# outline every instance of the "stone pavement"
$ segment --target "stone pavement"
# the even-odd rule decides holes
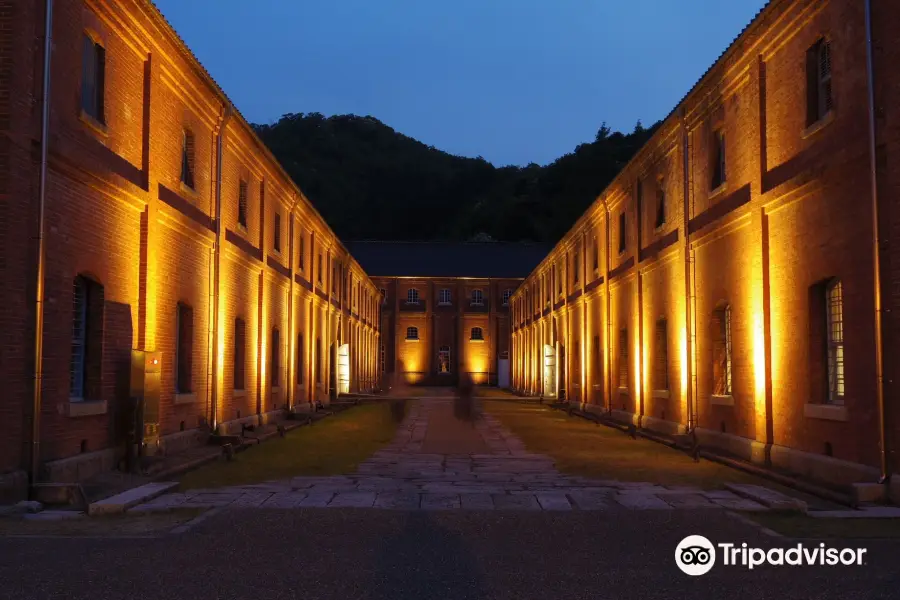
[[[767,510],[766,506],[726,490],[706,491],[688,486],[661,486],[651,483],[595,480],[558,473],[551,458],[527,452],[523,444],[490,415],[485,414],[473,424],[456,421],[452,415],[452,399],[429,398],[411,401],[410,409],[393,442],[361,464],[353,475],[322,477],[301,477],[258,484],[166,494],[135,508],[131,512],[166,510],[173,507],[285,508],[361,508],[441,510],[449,509],[570,511],[575,510],[649,510],[704,509]]]

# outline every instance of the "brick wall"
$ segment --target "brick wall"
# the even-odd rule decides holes
[[[161,351],[160,434],[196,428],[213,418],[217,423],[285,407],[291,353],[299,332],[313,330],[327,352],[335,333],[336,305],[309,283],[313,251],[335,260],[352,273],[367,299],[378,291],[307,200],[291,182],[245,122],[152,5],[142,0],[98,4],[93,10],[80,0],[57,0],[54,12],[49,180],[46,208],[46,285],[41,460],[50,461],[120,446],[123,438],[132,349]],[[0,415],[9,426],[0,445],[0,473],[27,466],[30,441],[28,417],[32,397],[37,194],[40,139],[40,91],[43,19],[40,3],[0,2],[0,191],[5,209],[0,219],[2,293],[0,363],[5,392],[0,399]],[[103,288],[103,303],[89,317],[99,353],[85,401],[70,401],[74,279],[81,274]],[[96,119],[81,111],[82,54],[85,33],[105,49],[104,112]],[[189,393],[176,394],[177,304],[192,308],[191,377]],[[246,321],[246,391],[236,396],[233,390],[234,319],[238,315]],[[215,300],[217,143],[222,136],[220,291]],[[280,331],[282,391],[272,394],[269,339],[273,326]],[[182,181],[182,143],[185,129],[193,134],[193,186]],[[379,327],[374,315],[356,311],[346,316],[349,326],[371,334]],[[238,200],[241,178],[248,182],[248,227],[238,225]],[[302,268],[291,255],[299,242],[291,239],[290,221],[295,221],[295,239],[305,238],[305,263]],[[301,370],[312,374],[313,342],[307,334]],[[281,252],[274,251],[272,234],[276,210],[281,218]],[[373,366],[377,357],[354,348],[355,356]],[[292,284],[296,319],[287,326]],[[212,315],[219,310],[219,338],[213,338]],[[211,370],[214,355],[222,348],[217,374]],[[219,390],[216,410],[211,409],[213,385]],[[312,393],[303,393],[294,403],[312,401]]]
[[[841,0],[825,3],[803,0],[773,1],[667,118],[658,131],[514,295],[515,380],[519,389],[543,392],[541,345],[555,329],[566,347],[585,339],[578,319],[599,314],[604,322],[588,338],[601,334],[602,349],[610,358],[610,373],[591,397],[598,405],[780,447],[875,466],[879,461],[875,368],[874,289],[867,125],[864,4]],[[892,29],[900,17],[895,7],[876,2],[876,92],[882,232],[889,239],[896,220],[891,210],[898,177],[888,149],[898,142],[898,125],[887,108],[900,94],[900,87],[890,67]],[[825,402],[827,364],[821,342],[825,314],[811,302],[824,282],[839,279],[842,283],[845,394],[835,407]],[[806,115],[806,53],[821,38],[831,43],[833,110],[810,127]],[[726,306],[731,309],[731,393],[715,395],[713,378],[715,309]],[[662,319],[666,320],[669,391],[660,394],[654,382],[655,326]],[[590,262],[590,239],[605,231],[608,210],[610,237],[602,242],[599,269],[574,282],[572,255],[577,249]],[[554,277],[550,312],[538,316],[525,292],[548,278]],[[724,132],[726,176],[722,186],[712,185],[716,131]],[[618,389],[620,331],[626,328],[630,376],[627,391]],[[885,291],[898,288],[887,243],[881,260]],[[656,228],[655,212],[658,189],[665,189],[666,223]],[[570,395],[581,365],[569,354],[565,389]],[[886,357],[899,329],[890,313],[886,313]],[[625,211],[626,251],[619,252],[619,215]],[[893,440],[899,442],[900,422],[892,415]],[[896,394],[888,377],[885,390],[890,401]],[[558,296],[555,277],[562,277],[565,292]],[[886,296],[885,307],[895,305],[897,294]],[[608,291],[611,314],[605,316]]]

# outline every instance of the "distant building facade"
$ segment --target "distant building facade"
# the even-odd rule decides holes
[[[468,375],[479,385],[509,386],[509,356],[511,335],[509,314],[510,298],[525,276],[549,249],[549,245],[484,242],[480,243],[404,242],[347,242],[347,246],[378,287],[382,296],[381,325],[380,371],[384,373],[386,386],[396,381],[414,385],[457,385],[461,375]]]
[[[900,4],[875,0],[772,0],[661,124],[660,128],[513,295],[513,386],[526,394],[562,399],[648,428],[670,433],[695,431],[700,441],[746,459],[844,485],[881,480],[897,472],[896,452],[900,441],[900,397],[896,376],[900,369],[900,218],[900,122],[896,32],[900,30]],[[890,486],[900,496],[900,476]],[[870,106],[868,85],[871,81],[875,100]]]

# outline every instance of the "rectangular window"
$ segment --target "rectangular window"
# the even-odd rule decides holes
[[[619,246],[618,246],[620,254],[625,252],[627,246],[626,227],[626,215],[624,211],[619,214]]]
[[[592,240],[593,258],[593,270],[596,271],[599,269],[599,249],[598,240],[595,235]]]
[[[316,383],[321,384],[323,380],[323,375],[324,367],[322,359],[322,345],[321,338],[317,338],[316,345],[316,351],[315,358],[316,364],[315,368],[316,376]]]
[[[723,130],[719,129],[714,132],[711,144],[712,175],[711,180],[711,189],[715,190],[726,182],[727,178],[726,169],[725,135]]]
[[[381,371],[382,375],[385,371],[386,359],[386,351],[384,343],[382,341],[380,349],[380,355]]]
[[[441,289],[439,293],[439,303],[443,305],[447,305],[451,304],[451,289]]]
[[[438,355],[439,373],[450,373],[450,346],[441,346]]]
[[[823,118],[831,111],[833,104],[830,42],[820,39],[811,47],[807,50],[806,59],[807,93],[807,126],[814,124]]]
[[[191,189],[195,189],[195,181],[194,177],[195,169],[195,146],[194,135],[192,131],[188,129],[183,129],[181,172],[181,182],[187,187]]]
[[[270,363],[271,377],[271,386],[276,389],[280,384],[280,330],[274,327],[271,332],[271,338],[270,342],[271,346],[271,359]]]
[[[660,181],[659,186],[657,190],[656,205],[655,227],[658,228],[663,226],[666,221],[666,196],[664,186],[664,182]]]
[[[656,323],[655,331],[654,366],[653,381],[654,389],[659,390],[669,390],[668,371],[668,350],[667,321],[663,319]]]
[[[83,36],[82,66],[81,107],[85,114],[101,124],[105,123],[104,97],[105,79],[105,48],[94,40],[91,36],[86,33]]]
[[[303,232],[301,231],[299,236],[298,245],[298,271],[304,271],[305,253],[305,240]]]
[[[592,378],[595,385],[597,385],[601,382],[603,369],[602,366],[602,356],[599,336],[595,335],[592,341],[592,353],[591,357],[592,363]]]
[[[242,179],[239,183],[238,214],[238,224],[246,229],[247,228],[248,210],[248,183]]]
[[[281,247],[281,215],[277,210],[274,214],[273,233],[273,245],[274,251],[280,253],[282,248]]]
[[[234,359],[233,388],[236,390],[244,390],[246,385],[245,380],[246,336],[245,323],[241,318],[236,318],[234,325]]]
[[[317,257],[317,280],[320,285],[323,283],[323,273],[322,256],[320,253]]]
[[[296,385],[302,385],[304,375],[303,371],[304,359],[304,354],[303,335],[301,332],[297,337],[295,354],[296,358],[295,363],[295,377]]]
[[[621,329],[619,333],[618,354],[618,383],[619,387],[625,388],[629,387],[630,372],[628,344],[628,333],[627,329]]]
[[[573,280],[575,284],[579,283],[579,273],[580,269],[579,258],[579,254],[576,248],[573,252]]]
[[[175,363],[176,367],[176,392],[182,394],[190,393],[192,389],[192,352],[193,330],[192,307],[181,303],[177,304],[176,326],[177,330]]]
[[[713,339],[713,378],[714,382],[713,395],[727,396],[732,394],[732,351],[731,328],[731,310],[729,305],[714,310],[712,319]]]
[[[101,392],[101,383],[103,351],[103,326],[104,292],[103,286],[83,276],[79,276],[74,279],[70,377],[70,400],[99,399]]]
[[[838,404],[843,404],[845,387],[844,380],[844,350],[842,285],[840,280],[834,280],[827,286],[826,293],[827,334],[828,399],[829,403]]]

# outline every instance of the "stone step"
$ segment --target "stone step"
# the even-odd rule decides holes
[[[772,510],[778,511],[808,513],[808,507],[806,502],[786,495],[780,492],[762,486],[749,484],[738,484],[726,483],[725,488],[740,496],[754,501]]]
[[[179,482],[158,482],[143,485],[126,491],[111,497],[92,503],[88,507],[88,514],[92,516],[98,515],[123,513],[130,508],[147,502],[177,487]]]

